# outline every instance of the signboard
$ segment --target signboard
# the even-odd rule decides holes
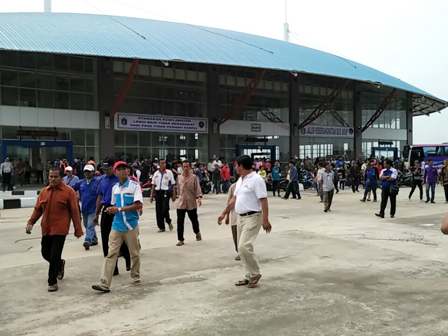
[[[208,133],[208,120],[205,118],[179,117],[174,116],[156,115],[134,114],[117,113],[117,116],[115,129],[120,130],[152,131],[173,132]]]
[[[58,137],[59,134],[58,131],[43,131],[25,130],[18,130],[18,136],[41,136],[54,137]]]
[[[251,131],[254,132],[261,132],[261,124],[251,124]]]
[[[300,135],[307,137],[335,137],[352,138],[354,135],[354,129],[350,127],[328,126],[310,125],[300,129]]]

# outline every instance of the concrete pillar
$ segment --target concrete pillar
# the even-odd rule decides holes
[[[359,155],[362,155],[362,127],[363,129],[362,120],[362,108],[361,95],[362,97],[361,87],[358,83],[354,82],[353,86],[354,106],[353,117],[354,115],[354,141],[353,146],[354,158],[358,158]]]
[[[223,116],[220,115],[219,100],[219,74],[217,68],[213,66],[210,66],[207,73],[207,104],[208,130],[208,158],[213,158],[213,156],[220,156],[220,143],[219,122]]]
[[[407,133],[406,144],[408,145],[412,145],[413,143],[413,94],[411,93],[407,93],[406,98],[406,125]]]
[[[114,137],[114,121],[110,119],[110,123],[107,123],[106,118],[109,118],[111,110],[115,100],[114,93],[114,84],[113,61],[109,58],[98,58],[98,100],[99,122],[100,128],[99,132],[100,154],[100,158],[94,158],[97,160],[109,156],[114,156],[115,152]]]
[[[291,75],[290,78],[290,99],[289,120],[290,128],[289,145],[289,149],[290,157],[292,158],[300,154],[299,146],[300,142],[298,125],[300,124],[299,117],[299,98],[300,100],[299,91],[299,78]],[[305,158],[299,158],[303,160]]]

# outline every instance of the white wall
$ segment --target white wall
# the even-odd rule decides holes
[[[249,121],[229,120],[220,126],[220,134],[240,135],[269,136],[289,136],[289,123],[281,123],[265,122]],[[252,124],[261,125],[261,132],[256,132],[252,131]]]
[[[407,137],[407,131],[404,129],[388,129],[372,128],[368,128],[364,133],[363,131],[362,137],[363,141],[366,140],[373,140],[378,141],[379,139],[382,140],[389,140],[394,141],[399,140],[406,141]]]
[[[34,108],[26,107],[0,106],[0,125],[7,126],[40,127],[72,128],[83,129],[99,129],[99,112],[95,111],[66,110],[58,109]]]

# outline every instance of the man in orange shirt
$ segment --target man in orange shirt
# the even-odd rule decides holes
[[[44,259],[49,262],[48,291],[53,292],[58,290],[57,280],[62,280],[64,273],[65,261],[61,257],[66,237],[68,235],[71,221],[73,221],[75,230],[74,235],[78,238],[83,236],[77,199],[74,190],[62,181],[62,171],[56,167],[52,167],[49,172],[49,186],[42,189],[35,204],[33,213],[26,226],[26,233],[30,234],[34,225],[42,215],[41,227],[42,235],[41,247],[42,246],[41,252]]]

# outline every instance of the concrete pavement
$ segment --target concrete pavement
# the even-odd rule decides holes
[[[273,231],[270,235],[261,232],[254,246],[260,260],[263,276],[257,289],[237,288],[232,284],[243,277],[243,272],[233,249],[230,227],[216,225],[216,219],[225,204],[225,196],[207,195],[199,212],[203,241],[196,243],[190,223],[186,221],[186,245],[178,248],[175,232],[157,233],[153,206],[146,202],[140,226],[142,250],[142,287],[133,287],[121,257],[119,263],[121,274],[113,279],[112,293],[98,294],[89,287],[99,279],[103,259],[100,245],[85,252],[81,241],[69,235],[63,254],[66,261],[66,278],[60,282],[60,290],[54,294],[46,291],[47,264],[40,255],[40,228],[36,226],[31,236],[24,234],[24,227],[32,209],[5,210],[1,212],[0,239],[0,335],[261,335],[446,335],[448,314],[446,289],[448,238],[440,234],[440,224],[448,209],[448,205],[443,204],[442,189],[438,188],[436,204],[407,201],[408,189],[400,190],[396,219],[378,219],[373,214],[378,211],[379,203],[360,203],[361,194],[346,190],[335,196],[332,213],[323,213],[323,206],[312,191],[305,192],[301,201],[269,198]]]

